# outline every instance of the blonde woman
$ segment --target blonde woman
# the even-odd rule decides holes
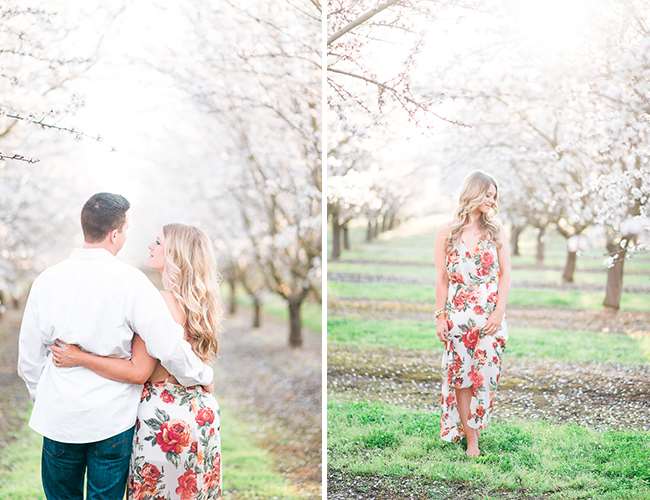
[[[144,384],[138,411],[127,485],[127,498],[136,500],[147,498],[213,499],[221,497],[221,483],[220,411],[217,402],[209,390],[201,386],[184,387],[154,358],[149,355],[141,338],[135,335],[132,347],[132,358],[128,360],[99,356],[83,351],[77,346],[59,342],[52,348],[55,366],[60,367],[83,366],[106,378],[134,384]],[[214,359],[218,350],[218,337],[220,314],[215,260],[209,238],[200,230],[189,225],[171,224],[164,226],[162,232],[149,247],[148,266],[162,273],[163,296],[174,319],[185,328],[185,335],[197,356],[206,361]]]
[[[441,228],[435,241],[436,289],[436,332],[440,341],[444,343],[442,388],[440,400],[441,408],[441,439],[458,443],[464,435],[467,443],[466,455],[473,457],[480,455],[479,432],[487,425],[493,406],[500,375],[501,361],[507,338],[505,313],[510,284],[510,258],[506,235],[502,227],[493,217],[498,207],[498,190],[496,181],[483,171],[473,171],[464,181],[454,220]]]

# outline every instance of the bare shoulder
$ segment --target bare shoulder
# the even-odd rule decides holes
[[[170,291],[166,290],[160,290],[160,293],[168,307],[173,317],[176,322],[182,325],[184,324],[186,319],[183,311],[180,305],[177,300]]]

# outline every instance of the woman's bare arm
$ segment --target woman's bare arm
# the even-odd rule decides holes
[[[496,309],[505,313],[511,282],[511,271],[510,252],[509,241],[506,234],[505,228],[502,227],[500,235],[502,246],[497,250],[499,265],[498,294]]]
[[[510,254],[509,243],[506,237],[503,227],[500,233],[501,247],[497,249],[497,254],[499,263],[498,292],[497,302],[495,308],[489,316],[483,331],[486,334],[491,335],[497,332],[501,326],[505,313],[510,285]]]
[[[66,344],[58,340],[51,348],[53,354],[55,366],[62,367],[83,366],[106,378],[120,382],[136,384],[142,384],[149,379],[157,364],[157,360],[149,355],[144,342],[138,335],[134,335],[132,345],[132,359],[122,359],[110,357],[106,357],[83,351],[77,345]]]
[[[444,225],[439,230],[435,238],[434,253],[434,258],[436,277],[436,290],[435,309],[436,311],[446,306],[448,291],[448,282],[449,282],[446,265],[446,246],[449,229],[449,225]],[[436,318],[436,333],[439,339],[443,342],[447,340],[447,317],[445,313]]]
[[[446,266],[446,244],[449,227],[446,225],[441,227],[436,236],[434,250],[434,258],[436,277],[436,294],[435,309],[437,310],[445,306],[447,300],[448,288],[448,276]]]

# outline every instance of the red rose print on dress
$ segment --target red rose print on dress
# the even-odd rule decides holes
[[[450,278],[450,282],[454,284],[464,284],[464,280],[461,273],[451,273]]]
[[[141,469],[141,473],[143,480],[142,494],[145,496],[152,496],[156,493],[157,489],[157,484],[160,477],[161,473],[157,466],[153,464],[145,463]]]
[[[481,254],[481,264],[483,268],[489,268],[494,262],[493,254],[489,251],[486,251]]]
[[[208,489],[212,489],[219,485],[219,483],[221,472],[221,455],[217,454],[214,461],[212,469],[205,474],[204,479],[204,487]]]
[[[179,495],[181,500],[192,500],[198,492],[196,474],[193,470],[188,470],[178,478],[178,486],[175,491]]]
[[[484,310],[479,304],[475,305],[473,309],[474,313],[481,315],[484,314],[485,311]]]
[[[178,454],[186,447],[189,445],[190,436],[189,427],[187,423],[181,420],[175,420],[167,422],[163,422],[158,433],[156,435],[156,442],[165,453],[169,452]]]
[[[482,277],[487,275],[489,273],[484,269],[486,268],[479,268],[476,270],[476,274],[478,277]]]
[[[166,389],[161,393],[160,398],[166,403],[173,403],[175,399],[173,395]]]
[[[194,418],[199,426],[203,426],[207,424],[211,424],[214,420],[214,411],[210,408],[201,408],[198,412],[197,416]]]
[[[484,364],[487,360],[487,352],[483,349],[476,349],[473,357],[476,362],[480,365]]]
[[[469,330],[463,334],[462,339],[463,343],[467,349],[474,349],[479,339],[479,329],[476,327],[474,327]]]
[[[474,367],[472,367],[469,373],[469,377],[472,383],[472,390],[477,391],[480,386],[482,386],[484,379],[483,375],[478,371],[476,371]]]
[[[463,291],[459,291],[454,297],[452,300],[453,306],[457,309],[464,309],[466,300],[466,295]]]

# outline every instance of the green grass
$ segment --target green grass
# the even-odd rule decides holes
[[[336,282],[329,281],[328,286],[330,297],[366,298],[373,300],[413,301],[435,303],[435,291],[433,285],[394,284],[376,283],[358,283]],[[512,288],[509,294],[508,305],[522,307],[533,307],[599,310],[603,309],[602,302],[604,298],[604,292],[585,292],[577,290],[534,290],[522,288]],[[621,310],[650,312],[650,294],[623,294],[621,301]]]
[[[425,278],[433,282],[436,274],[434,266],[424,266],[365,264],[358,264],[331,262],[328,266],[328,273],[350,273],[366,275],[380,275],[413,278]],[[530,282],[551,284],[561,286],[561,271],[547,270],[526,270],[512,269],[512,283],[525,282]],[[604,292],[606,281],[605,267],[601,273],[587,272],[581,272],[577,270],[574,277],[575,285],[581,285],[585,284],[602,286]],[[624,286],[650,286],[650,276],[641,274],[627,273],[624,278]]]
[[[223,479],[226,498],[269,498],[273,497],[288,498],[298,498],[296,494],[283,476],[273,470],[273,463],[270,453],[256,445],[250,432],[251,424],[244,423],[230,412],[221,408],[222,428]],[[15,434],[16,439],[2,450],[0,461],[0,500],[27,500],[44,499],[40,475],[41,437],[25,425]]]
[[[322,331],[322,308],[320,304],[310,303],[303,303],[302,314],[301,312],[304,326],[310,331],[320,335]],[[274,303],[269,302],[264,306],[264,310],[275,317],[287,321],[289,320],[288,312],[288,308],[285,303],[273,302]]]
[[[396,260],[411,260],[431,262],[433,258],[435,231],[432,229],[422,234],[407,236],[400,236],[394,233],[385,233],[378,239],[369,244],[365,242],[365,227],[352,227],[351,232],[351,250],[343,251],[342,258],[349,259]],[[563,266],[566,258],[566,240],[554,230],[548,230],[545,239],[545,264],[551,266]],[[536,232],[529,229],[523,232],[520,238],[520,250],[521,256],[513,257],[513,264],[535,264],[536,241]],[[582,265],[592,267],[599,266],[604,262],[604,243],[602,248],[593,248],[582,253],[578,258],[578,268]],[[645,254],[628,260],[625,264],[626,275],[641,270],[650,270],[650,258]],[[331,236],[327,241],[331,242]]]
[[[307,330],[320,335],[322,331],[322,307],[320,303],[304,301],[301,313],[303,324]],[[273,317],[287,321],[289,317],[288,312],[288,306],[286,302],[277,296],[272,295],[266,297],[262,307],[263,313],[267,313]],[[252,307],[252,302],[247,294],[238,291],[237,296],[237,302],[242,305],[248,307]]]
[[[538,359],[551,359],[566,362],[606,362],[628,364],[637,364],[650,363],[650,339],[646,337],[632,337],[622,334],[613,334],[530,328],[510,328],[506,352],[508,356]],[[328,342],[366,346],[376,346],[406,349],[429,350],[437,352],[442,350],[442,345],[435,336],[433,320],[429,322],[402,320],[375,320],[341,317],[329,317],[328,322]]]
[[[463,483],[484,495],[507,491],[538,495],[549,494],[557,498],[650,498],[650,433],[621,431],[596,432],[574,424],[556,425],[541,421],[494,422],[481,434],[482,455],[477,459],[466,458],[462,445],[449,444],[439,439],[439,414],[408,410],[379,403],[362,402],[344,403],[331,401],[328,405],[328,461],[330,468],[355,475],[375,475],[419,478],[423,481],[443,481],[447,483]]]
[[[15,500],[32,500],[45,498],[42,488],[40,472],[41,446],[43,438],[25,425],[14,435],[16,439],[4,449],[0,455],[0,498]]]
[[[229,412],[224,412],[222,407],[222,438],[223,472],[224,489],[226,496],[230,494],[247,498],[268,498],[272,497],[293,498],[297,496],[288,483],[281,475],[273,470],[272,463],[272,458],[269,452],[257,446],[253,440],[250,423],[245,423]]]

